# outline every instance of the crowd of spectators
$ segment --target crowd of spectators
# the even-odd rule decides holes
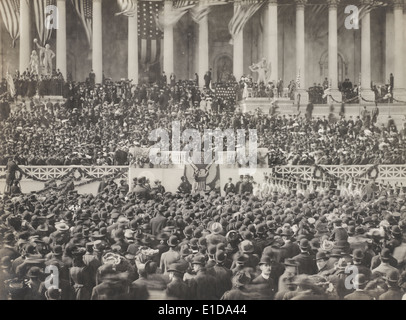
[[[206,300],[398,300],[405,299],[406,279],[406,215],[405,196],[403,192],[395,194],[380,190],[367,199],[355,192],[343,193],[332,187],[319,186],[313,190],[294,189],[283,183],[261,181],[260,185],[268,185],[267,193],[254,195],[250,191],[239,194],[229,191],[225,197],[213,191],[195,194],[166,192],[158,184],[152,189],[147,186],[145,177],[139,177],[131,191],[124,181],[119,186],[112,180],[102,181],[98,195],[78,194],[75,190],[2,197],[0,210],[1,260],[0,287],[1,299],[20,300],[102,300],[119,299],[140,300],[153,299]],[[346,267],[356,271],[352,281],[347,281]],[[52,276],[44,270],[47,266],[53,270]]]
[[[405,150],[406,127],[398,129],[393,120],[389,117],[387,125],[377,125],[377,116],[372,118],[366,112],[355,118],[342,116],[338,118],[333,114],[328,117],[316,118],[309,114],[304,117],[266,114],[260,112],[252,114],[242,113],[240,109],[226,99],[216,98],[213,91],[206,89],[202,91],[186,82],[181,82],[172,87],[165,87],[141,85],[132,89],[130,83],[124,81],[120,83],[106,83],[102,86],[89,87],[85,84],[69,85],[69,100],[52,103],[49,99],[37,101],[33,99],[18,104],[10,114],[5,114],[6,103],[2,103],[0,130],[1,164],[5,165],[9,156],[19,156],[19,164],[28,165],[126,165],[133,163],[144,166],[150,165],[148,156],[137,154],[135,150],[146,150],[157,143],[148,139],[151,131],[158,128],[166,129],[170,134],[173,120],[181,123],[181,130],[193,128],[202,132],[206,129],[257,129],[258,147],[268,149],[268,165],[306,165],[405,164],[406,157]]]

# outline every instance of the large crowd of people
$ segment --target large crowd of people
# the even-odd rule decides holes
[[[144,177],[139,177],[131,191],[123,180],[118,186],[112,179],[102,181],[97,195],[78,194],[75,190],[51,191],[11,197],[5,195],[1,202],[0,215],[1,255],[0,289],[1,299],[52,300],[104,300],[108,299],[151,300],[157,299],[204,300],[395,300],[406,299],[406,217],[405,194],[402,189],[397,194],[383,189],[370,193],[343,192],[331,186],[320,185],[311,190],[302,187],[292,188],[271,176],[259,183],[267,191],[254,194],[248,180],[238,183],[223,196],[215,192],[190,193],[180,185],[178,194],[168,192],[158,183],[151,189]],[[348,270],[352,270],[352,281],[347,281]]]
[[[97,194],[80,194],[75,190],[73,178],[68,176],[59,186],[54,184],[41,191],[23,195],[17,181],[11,185],[10,194],[3,195],[0,202],[0,300],[107,300],[116,299],[139,300],[164,300],[397,300],[406,299],[406,194],[404,186],[386,187],[371,181],[316,180],[309,182],[282,178],[273,173],[260,182],[247,175],[235,183],[230,179],[221,193],[217,190],[197,192],[183,176],[176,193],[166,192],[164,186],[174,181],[154,181],[153,187],[145,177],[137,177],[131,190],[123,179],[118,185],[113,179],[102,180]],[[234,101],[241,99],[248,87],[258,98],[284,95],[280,81],[275,85],[256,85],[249,79],[217,86],[206,81],[203,90],[193,81],[176,81],[172,74],[170,84],[163,80],[154,85],[132,85],[130,81],[94,83],[92,75],[85,83],[68,82],[64,90],[66,99],[57,102],[28,95],[12,109],[5,98],[1,99],[0,146],[0,163],[15,173],[20,165],[121,165],[152,166],[149,157],[143,151],[157,143],[148,139],[151,131],[160,127],[171,133],[172,121],[180,121],[181,131],[188,129],[257,129],[258,147],[268,149],[265,159],[268,166],[285,165],[331,165],[406,164],[406,125],[399,129],[390,117],[387,124],[378,125],[379,106],[370,111],[365,107],[357,118],[347,117],[343,111],[338,118],[332,108],[329,117],[313,117],[312,102],[307,106],[305,115],[277,115],[275,104],[268,112],[242,113]],[[287,95],[291,97],[295,84],[291,81]],[[354,272],[352,281],[348,281],[348,269]]]
[[[205,129],[257,129],[259,139],[258,148],[268,148],[268,165],[310,165],[314,164],[335,165],[368,164],[405,164],[406,157],[405,148],[406,127],[398,129],[392,118],[388,119],[387,125],[377,126],[378,109],[361,111],[360,116],[355,118],[346,118],[343,112],[338,118],[332,112],[329,117],[319,118],[313,117],[311,108],[307,109],[305,117],[295,116],[280,116],[273,112],[276,108],[270,108],[269,114],[263,113],[248,114],[242,112],[229,95],[229,91],[222,89],[222,97],[216,96],[216,91],[209,88],[200,89],[191,81],[179,81],[172,84],[142,85],[132,86],[129,81],[113,82],[106,81],[103,85],[94,85],[90,83],[69,83],[67,100],[52,102],[48,99],[24,99],[13,109],[5,99],[1,100],[0,147],[0,164],[5,165],[9,156],[18,155],[20,165],[126,165],[131,163],[142,166],[151,165],[146,153],[136,154],[133,149],[142,148],[147,149],[156,143],[147,138],[152,130],[162,128],[171,131],[173,121],[181,121],[181,130],[193,128],[203,131]]]

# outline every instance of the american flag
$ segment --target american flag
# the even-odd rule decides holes
[[[119,6],[121,11],[120,12],[115,14],[116,16],[121,15],[129,16],[132,17],[136,15],[137,13],[138,1],[136,0],[117,0]]]
[[[230,2],[230,0],[206,0],[197,5],[192,8],[191,13],[193,20],[197,23],[198,23],[211,12],[211,6],[224,5]]]
[[[163,7],[163,2],[153,1],[143,1],[138,4],[138,33],[140,45],[140,60],[144,67],[156,64],[160,59],[162,45],[163,33],[159,28],[156,22],[157,22],[158,16]]]
[[[20,10],[19,5],[20,0],[0,0],[0,12],[1,16],[6,28],[9,33],[12,40],[13,47],[15,46],[15,42],[19,37],[19,14]]]
[[[71,0],[80,19],[85,30],[86,34],[89,44],[92,44],[92,0]]]
[[[176,24],[183,16],[185,14],[198,4],[198,1],[190,0],[175,0],[170,11],[161,10],[157,19],[157,24],[159,28],[163,31],[166,26],[172,26]]]
[[[254,14],[261,8],[265,1],[261,0],[254,1],[250,0],[246,0],[241,2],[234,14],[233,18],[229,21],[229,31],[233,38],[242,31],[245,25]]]
[[[51,37],[53,28],[46,28],[45,24],[46,22],[46,14],[45,10],[47,6],[54,5],[55,5],[55,0],[36,0],[31,3],[33,3],[35,20],[37,30],[39,38],[39,44],[43,46],[44,46]]]
[[[192,7],[196,5],[200,1],[196,0],[177,0],[173,1],[173,8],[179,9],[178,8]]]

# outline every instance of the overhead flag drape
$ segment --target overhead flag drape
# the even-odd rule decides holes
[[[31,2],[33,3],[33,5],[35,20],[36,27],[39,39],[39,44],[44,47],[47,42],[48,42],[52,35],[52,28],[47,29],[45,25],[46,21],[46,15],[45,11],[46,7],[51,5],[55,5],[55,0],[35,0]]]
[[[121,15],[123,15],[131,17],[135,16],[137,13],[138,0],[117,0],[117,2],[121,11],[115,14],[116,16]]]
[[[20,34],[19,23],[20,18],[19,17],[20,11],[19,4],[19,0],[0,0],[0,11],[1,17],[8,32],[12,40],[12,46],[15,47],[15,43],[18,38]]]
[[[163,9],[161,11],[158,16],[157,20],[157,24],[159,28],[163,31],[165,27],[175,25],[187,12],[198,4],[198,1],[192,0],[177,0],[179,1],[174,1],[172,9],[168,12]]]
[[[80,19],[85,30],[85,31],[89,44],[92,45],[92,0],[71,0],[73,5],[74,5],[76,12]]]
[[[203,1],[199,4],[193,7],[190,12],[193,20],[197,23],[198,23],[205,17],[210,13],[212,6],[224,5],[230,3],[230,0],[205,0],[207,1]]]
[[[233,38],[242,31],[245,25],[254,14],[264,5],[265,1],[261,0],[254,1],[250,0],[243,0],[239,6],[238,5],[233,17],[229,23],[229,31],[232,37]]]

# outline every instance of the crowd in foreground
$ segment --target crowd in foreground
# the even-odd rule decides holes
[[[167,192],[158,181],[151,189],[144,177],[139,177],[131,191],[123,180],[118,186],[113,180],[102,181],[97,196],[80,194],[71,188],[43,193],[3,197],[0,210],[1,228],[1,258],[0,289],[1,299],[52,300],[103,300],[118,299],[145,300],[149,299],[212,300],[394,300],[406,299],[406,208],[404,191],[395,192],[377,190],[367,195],[335,190],[332,186],[311,190],[286,186],[272,179],[260,183],[269,185],[267,193],[253,194],[246,181],[230,190],[227,185],[225,197],[215,192],[191,193],[184,181],[179,185],[178,194]],[[347,281],[349,267],[354,272],[352,281]]]

